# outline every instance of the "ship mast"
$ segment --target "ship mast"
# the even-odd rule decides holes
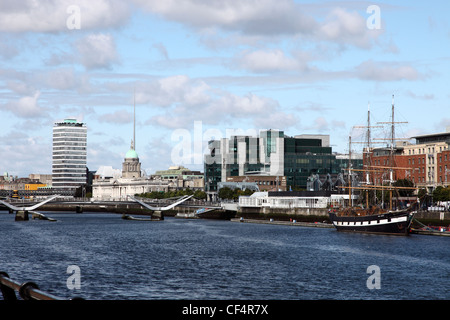
[[[389,175],[390,177],[389,181],[389,185],[392,186],[394,177],[393,174],[394,158],[394,149],[395,131],[395,127],[394,114],[395,116],[394,107],[394,95],[392,95],[392,112],[391,119],[392,117],[391,130],[391,145],[389,163],[391,167],[389,171]],[[390,196],[390,209],[391,211],[393,207],[392,204],[392,197],[393,193],[391,187],[389,192]]]
[[[395,124],[400,123],[408,123],[406,122],[395,122],[395,115],[394,94],[392,97],[391,115],[392,119],[388,122],[377,122],[377,124],[389,124],[391,127],[391,131],[389,139],[373,139],[374,140],[390,140],[389,157],[389,161],[388,166],[376,166],[372,165],[372,143],[383,143],[381,142],[373,142],[371,137],[371,128],[382,128],[382,126],[371,126],[370,109],[370,102],[368,106],[367,126],[356,126],[353,128],[362,128],[367,129],[367,139],[363,142],[352,142],[355,143],[362,143],[366,144],[366,164],[363,169],[351,169],[351,136],[349,136],[349,159],[348,170],[349,174],[348,178],[349,200],[349,205],[352,205],[351,200],[351,194],[353,189],[366,190],[366,207],[369,208],[369,190],[375,191],[376,190],[389,190],[390,194],[390,210],[392,210],[392,192],[394,189],[417,190],[417,188],[407,187],[393,187],[394,177],[393,170],[409,170],[412,168],[400,167],[394,167],[395,157],[395,140],[406,140],[404,139],[395,139]],[[376,181],[370,182],[370,172],[379,173],[385,169],[389,169],[389,186],[375,185]],[[365,186],[357,187],[352,186],[351,171],[364,171],[366,175],[366,182]],[[384,192],[382,192],[383,197],[384,199]]]
[[[397,140],[395,137],[395,124],[406,123],[408,122],[395,122],[395,112],[394,95],[392,95],[391,114],[391,121],[389,122],[379,122],[379,124],[390,124],[391,126],[390,148],[389,157],[389,183],[390,189],[389,187],[390,203],[390,210],[392,210],[392,200],[393,202],[392,196],[392,192],[393,190],[392,185],[394,181],[394,165],[395,159],[394,155],[395,151],[395,140]],[[397,139],[400,140],[405,140],[403,139]]]
[[[349,137],[349,151],[348,170],[348,183],[349,189],[348,187],[349,193],[349,207],[353,207],[352,198],[352,180],[351,161],[351,134]]]
[[[365,169],[363,170],[366,176],[366,186],[374,185],[371,181],[370,172],[376,170],[371,170],[368,168],[372,168],[372,161],[371,157],[372,147],[372,141],[371,132],[371,128],[382,128],[382,126],[372,126],[371,124],[370,101],[368,104],[367,122],[367,126],[354,126],[354,128],[360,128],[367,129],[366,134],[366,141],[359,142],[366,145],[365,151],[363,150],[363,157],[365,160]],[[366,208],[370,207],[369,206],[369,187],[365,188],[366,194]],[[377,142],[380,143],[382,142]]]
[[[370,120],[370,103],[368,103],[368,110],[367,129],[367,145],[366,156],[368,165],[370,166],[372,165],[371,160],[371,139]],[[369,208],[369,191],[370,190],[366,189],[366,208]],[[366,171],[366,184],[370,186],[370,180],[369,171]]]

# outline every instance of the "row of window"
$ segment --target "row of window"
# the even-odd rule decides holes
[[[431,147],[425,148],[425,147],[423,148],[418,148],[418,153],[416,154],[425,154],[426,152],[426,150],[428,150],[428,154],[435,153],[435,147]],[[440,146],[439,148],[439,152],[440,152],[444,151],[448,149],[446,146]],[[415,153],[415,149],[409,149],[409,155],[414,155]]]
[[[76,156],[70,155],[72,156],[57,155],[53,155],[52,160],[53,158],[53,162],[79,162],[86,161],[86,156]],[[66,160],[71,160],[69,161],[64,161]]]
[[[87,144],[86,140],[80,139],[73,139],[55,140],[54,138],[53,143],[53,145],[81,145],[86,146]]]
[[[75,159],[65,158],[63,159],[59,159],[55,160],[52,162],[52,166],[63,166],[63,167],[67,165],[83,165],[85,168],[87,163],[86,159]]]
[[[71,166],[70,168],[64,167],[61,168],[53,167],[52,172],[55,173],[61,173],[68,172],[66,173],[75,172],[80,172],[82,173],[86,171],[86,168],[84,167],[77,167]],[[72,169],[74,170],[71,170]]]
[[[86,150],[86,145],[82,146],[78,146],[78,147],[73,145],[69,146],[65,145],[61,146],[63,147],[53,146],[53,151],[63,150],[71,150],[82,151]]]
[[[87,137],[87,133],[85,132],[67,133],[66,132],[56,133],[54,131],[53,136],[53,138],[65,138],[69,137],[72,138],[77,138],[86,139]]]
[[[54,174],[56,175],[52,175],[52,181],[55,182],[55,180],[63,180],[61,181],[68,180],[86,180],[86,175],[78,174],[66,175],[68,174]]]

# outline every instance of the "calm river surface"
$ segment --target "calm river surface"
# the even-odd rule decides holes
[[[450,299],[450,237],[415,235],[407,237],[340,233],[333,229],[253,224],[203,219],[193,220],[170,218],[156,222],[122,220],[120,215],[104,213],[88,213],[80,214],[49,212],[44,214],[59,221],[54,222],[38,220],[15,222],[13,215],[0,210],[0,270],[8,273],[11,278],[19,282],[32,281],[39,285],[40,289],[63,298],[80,297],[93,300],[153,300],[158,299],[221,300],[225,299],[260,300],[311,300],[322,299],[393,300],[418,299],[423,300]],[[80,271],[80,289],[68,289],[67,280],[73,274],[66,271],[72,265],[78,266]],[[367,282],[372,275],[367,268],[374,265],[379,268],[379,289],[368,289]]]

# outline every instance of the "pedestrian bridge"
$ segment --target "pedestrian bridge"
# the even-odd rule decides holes
[[[50,197],[45,200],[38,203],[30,206],[26,206],[22,205],[23,206],[14,205],[3,200],[0,200],[0,203],[7,207],[11,212],[15,213],[15,220],[18,221],[24,221],[29,220],[29,215],[28,217],[29,212],[30,212],[43,218],[47,218],[48,219],[47,217],[39,213],[34,211],[34,210],[51,201],[59,197],[59,195],[55,195]]]
[[[138,204],[153,212],[154,216],[159,217],[159,221],[163,216],[163,212],[174,208],[178,206],[190,208],[202,209],[210,211],[224,208],[220,203],[210,203],[194,201],[189,201],[193,196],[184,196],[180,198],[164,199],[156,201],[149,199],[135,197],[129,196],[125,199],[106,201],[108,200],[93,201],[87,198],[80,198],[66,197],[58,195],[54,195],[40,201],[13,200],[13,201],[0,200],[0,206],[6,207],[10,213],[14,213],[16,221],[28,221],[30,212],[33,218],[37,218],[46,220],[55,221],[41,213],[34,211],[45,204],[66,206],[70,206],[76,209],[76,212],[83,212],[83,206],[88,207],[95,207],[106,210],[110,207],[115,207],[119,205],[134,205]]]

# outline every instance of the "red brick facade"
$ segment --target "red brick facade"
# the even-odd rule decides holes
[[[436,153],[436,157],[431,164],[427,154],[406,155],[400,154],[394,155],[393,159],[394,163],[393,166],[402,168],[394,170],[394,180],[405,179],[411,180],[416,186],[426,186],[432,184],[435,186],[441,185],[446,186],[450,185],[450,150],[446,150],[441,152]],[[377,167],[390,167],[390,157],[386,155],[372,155],[372,166]],[[389,179],[386,173],[380,169],[380,172],[372,172],[375,184],[380,184],[384,181]],[[437,176],[434,178],[434,169],[437,170]],[[364,165],[367,165],[366,161],[364,161]]]
[[[437,173],[438,177],[437,178],[437,182],[438,184],[449,185],[450,183],[450,150],[446,150],[438,154],[437,159],[438,172]]]

